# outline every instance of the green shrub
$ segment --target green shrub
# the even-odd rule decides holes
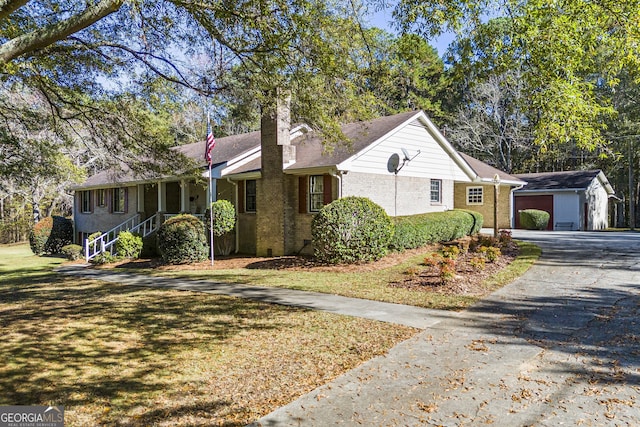
[[[142,239],[143,244],[142,249],[140,255],[141,258],[157,258],[160,254],[158,249],[157,236],[157,232],[155,231]]]
[[[83,256],[83,247],[79,245],[73,244],[68,244],[70,245],[66,245],[61,248],[61,252],[67,259],[72,260],[77,260],[82,258]]]
[[[116,254],[120,257],[128,258],[132,258],[136,259],[139,258],[142,251],[143,246],[143,242],[142,237],[136,234],[132,233],[128,231],[121,231],[118,235],[118,239],[115,244],[115,248]]]
[[[34,225],[29,236],[29,241],[32,252],[36,255],[41,255],[45,253],[45,245],[51,233],[53,226],[53,218],[51,217],[44,218]]]
[[[30,245],[32,252],[37,255],[48,254],[57,254],[61,252],[62,247],[72,243],[73,239],[73,225],[71,220],[67,218],[58,216],[44,218],[34,225],[29,237]]]
[[[393,233],[393,224],[390,218],[382,208],[367,198],[351,196],[336,200],[322,209],[314,218],[312,222],[312,238],[315,256],[322,261],[332,263],[351,263],[372,261],[382,258],[387,252],[387,248]]]
[[[236,219],[235,208],[232,203],[227,200],[218,200],[210,204],[213,212],[213,232],[214,236],[221,236],[234,229]],[[205,222],[208,231],[210,226],[209,211],[208,209],[205,213]]]
[[[409,216],[394,217],[395,231],[389,247],[396,250],[412,249],[439,242],[449,242],[467,235],[477,234],[482,226],[483,219],[482,215],[476,212],[463,210],[454,210],[450,211],[429,213]]]
[[[531,230],[543,230],[547,228],[549,222],[550,216],[548,212],[540,210],[534,209],[527,209],[519,211],[520,217],[520,224],[524,229]]]
[[[165,221],[159,229],[157,234],[158,244],[158,249],[164,262],[168,264],[181,264],[199,262],[207,259],[208,253],[206,233],[206,229],[204,223],[197,218],[191,215],[186,214],[175,216]]]
[[[73,243],[73,223],[71,219],[60,216],[53,216],[53,225],[50,236],[45,245],[45,252],[52,254],[57,254],[61,252],[62,247]]]
[[[97,255],[90,260],[90,263],[97,265],[101,265],[111,263],[117,261],[118,259],[117,257],[108,252],[104,252]]]

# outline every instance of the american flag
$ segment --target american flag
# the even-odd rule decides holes
[[[212,159],[211,152],[215,145],[215,140],[209,118],[207,120],[207,131],[205,151],[204,158],[210,166],[212,163]]]

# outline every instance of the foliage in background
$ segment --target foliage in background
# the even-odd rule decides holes
[[[335,264],[342,263],[352,263],[373,261],[382,258],[387,252],[387,248],[393,232],[393,224],[390,218],[382,208],[367,198],[350,196],[336,200],[328,205],[324,206],[312,221],[312,238],[315,256],[321,261]]]
[[[524,229],[531,230],[543,230],[547,228],[550,218],[550,214],[546,211],[534,209],[527,209],[519,211],[520,224]]]
[[[158,249],[164,263],[169,264],[181,264],[194,263],[206,260],[208,255],[206,229],[202,221],[193,215],[184,214],[175,216],[170,218],[162,224],[157,233],[158,245]]]
[[[467,235],[477,234],[482,227],[483,219],[482,215],[476,212],[463,210],[453,210],[444,212],[438,212],[407,216],[401,216],[393,218],[395,225],[395,232],[389,246],[394,250],[401,250],[417,248],[438,242],[449,242]]]

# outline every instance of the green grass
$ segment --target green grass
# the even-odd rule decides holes
[[[67,277],[50,270],[63,260],[32,256],[27,245],[0,246],[0,361],[0,405],[64,405],[66,426],[107,425],[244,425],[330,380],[376,355],[383,354],[393,345],[415,334],[415,329],[362,319],[201,293],[135,287]]]
[[[139,273],[162,275],[162,276],[211,280],[220,282],[283,288],[334,294],[344,296],[411,305],[434,309],[453,310],[463,310],[479,300],[478,296],[442,294],[435,292],[425,292],[388,286],[391,282],[402,281],[405,271],[420,264],[428,250],[424,252],[407,259],[401,263],[381,270],[366,271],[358,270],[349,272],[281,270],[253,268],[242,268],[227,270],[217,270],[203,269],[170,271],[164,270],[134,270]],[[507,284],[524,273],[539,258],[540,250],[536,245],[518,241],[521,251],[517,260],[486,282],[487,293]]]

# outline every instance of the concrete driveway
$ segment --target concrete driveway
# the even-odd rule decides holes
[[[640,426],[640,233],[516,232],[514,237],[535,242],[544,249],[539,262],[521,278],[460,315],[445,317],[412,339],[401,343],[384,356],[376,358],[258,421],[257,426],[315,426],[338,425],[395,426],[417,425],[468,426],[488,425],[501,426]]]

